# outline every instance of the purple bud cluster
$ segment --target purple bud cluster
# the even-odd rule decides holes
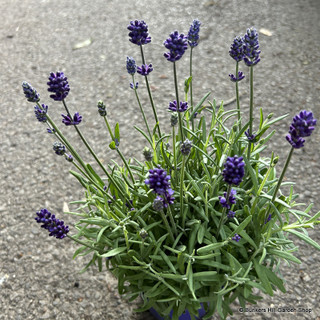
[[[241,36],[237,36],[234,40],[231,46],[229,51],[229,55],[236,61],[238,62],[242,61],[244,57],[243,44],[243,39]]]
[[[188,139],[185,139],[184,142],[181,143],[180,150],[183,155],[188,156],[190,154],[192,146],[192,142]]]
[[[76,112],[73,117],[73,119],[70,115],[66,115],[62,114],[61,115],[63,118],[62,123],[63,123],[67,126],[73,125],[77,125],[81,123],[82,119],[82,116],[77,112]]]
[[[180,105],[180,106],[181,107],[177,108],[177,102],[176,100],[169,102],[169,107],[167,108],[171,111],[176,112],[176,111],[181,112],[185,112],[188,108],[188,103],[186,102],[182,102],[181,100]]]
[[[252,142],[254,142],[256,138],[256,134],[250,134],[249,129],[246,131],[245,130],[245,134],[248,140]]]
[[[235,199],[236,191],[237,190],[231,189],[228,199],[226,199],[227,197],[227,192],[224,192],[224,196],[219,196],[219,201],[222,206],[228,209],[230,209],[232,205],[236,203],[236,197]]]
[[[145,65],[141,65],[141,68],[139,65],[137,68],[137,73],[138,73],[143,76],[146,76],[150,74],[153,70],[152,64],[147,65],[146,63]]]
[[[230,80],[233,82],[238,82],[245,78],[244,74],[242,73],[244,72],[238,71],[238,76],[236,76],[233,74],[229,74]]]
[[[259,56],[261,52],[259,49],[259,46],[258,33],[254,27],[250,27],[252,28],[248,28],[243,40],[243,51],[245,55],[244,60],[245,64],[250,67],[255,65],[260,61],[260,57]]]
[[[103,116],[103,117],[107,115],[107,113],[106,106],[102,100],[99,100],[97,104],[99,114],[101,115],[99,116]]]
[[[130,39],[128,40],[137,45],[143,45],[147,44],[151,42],[151,38],[148,33],[148,27],[146,23],[142,20],[141,21],[137,20],[133,21],[131,21],[129,26],[126,28],[130,31],[129,34]]]
[[[170,34],[168,38],[164,41],[164,46],[170,51],[163,54],[168,61],[174,62],[177,61],[181,58],[188,47],[188,42],[187,37],[184,36],[184,34],[179,34],[179,32],[178,31],[174,31],[174,32]]]
[[[153,205],[156,211],[161,211],[161,206],[158,201],[162,201],[162,205],[165,209],[168,205],[173,203],[175,198],[173,196],[174,191],[171,189],[170,180],[171,179],[170,175],[168,175],[166,171],[159,166],[158,168],[149,170],[149,177],[145,180],[145,184],[149,185],[149,186],[157,196]]]
[[[57,155],[61,156],[65,154],[66,150],[65,146],[60,142],[57,141],[53,143],[53,149]]]
[[[237,233],[233,236],[235,237],[231,237],[233,238],[231,239],[235,241],[238,242],[242,239],[241,238]]]
[[[190,27],[187,38],[189,44],[191,48],[196,47],[198,44],[199,38],[199,34],[201,22],[199,20],[195,19],[194,19]]]
[[[127,57],[127,60],[126,65],[127,71],[130,75],[134,75],[136,71],[137,67],[136,69],[136,64],[135,60],[131,57]]]
[[[22,84],[23,91],[25,96],[29,102],[36,102],[40,101],[40,97],[36,90],[28,83],[24,81]]]
[[[224,165],[224,169],[222,173],[224,181],[229,184],[239,185],[241,182],[244,176],[244,167],[245,165],[243,161],[243,157],[239,157],[236,155],[233,157],[228,157],[225,164]]]
[[[303,110],[294,117],[292,122],[290,126],[289,133],[286,137],[287,141],[295,148],[300,148],[304,146],[305,139],[304,141],[303,137],[305,137],[310,136],[316,124],[317,120],[313,117],[313,113],[305,110]]]
[[[37,216],[35,219],[38,223],[42,223],[41,227],[49,231],[49,236],[53,236],[57,238],[58,239],[62,239],[67,236],[67,234],[69,231],[69,227],[65,225],[64,226],[64,221],[60,221],[60,220],[55,218],[55,215],[53,215],[46,209],[41,209],[40,211],[36,212]]]
[[[49,86],[48,91],[53,93],[53,94],[49,96],[56,101],[60,101],[64,100],[67,96],[70,90],[69,86],[68,81],[63,72],[59,72],[55,73],[50,73],[49,80],[49,82],[47,82],[48,86]]]
[[[47,120],[47,116],[48,106],[44,104],[42,104],[42,107],[37,106],[39,105],[34,106],[34,110],[36,117],[39,122],[46,122]]]

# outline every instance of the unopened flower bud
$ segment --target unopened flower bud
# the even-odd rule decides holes
[[[139,233],[140,237],[143,239],[144,239],[148,236],[148,232],[144,229],[141,229]]]
[[[53,150],[54,150],[56,154],[61,156],[65,154],[66,150],[65,151],[65,146],[61,143],[57,141],[53,143]]]
[[[178,114],[175,112],[174,111],[171,115],[171,125],[173,128],[176,124],[177,126],[178,120]]]
[[[270,113],[267,117],[268,120],[269,118],[269,120],[273,117],[274,113]]]
[[[106,116],[107,114],[106,106],[105,106],[104,102],[100,100],[101,101],[98,101],[97,105],[99,114],[101,115],[99,116]]]
[[[146,161],[152,161],[153,158],[151,150],[147,147],[146,146],[143,150],[143,154],[145,158]]]

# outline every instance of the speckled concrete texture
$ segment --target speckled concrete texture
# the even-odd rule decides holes
[[[61,0],[0,0],[0,6],[0,92],[0,278],[0,320],[48,319],[151,320],[149,313],[134,314],[135,303],[128,303],[119,297],[115,279],[105,271],[100,273],[94,268],[83,274],[78,273],[88,261],[87,257],[71,259],[77,246],[68,239],[62,241],[50,238],[34,221],[35,210],[46,207],[61,217],[64,203],[83,198],[83,192],[77,182],[68,172],[71,167],[65,160],[54,155],[52,148],[52,137],[45,133],[45,128],[34,118],[33,105],[25,101],[21,87],[22,81],[27,80],[39,91],[43,103],[48,104],[51,116],[59,123],[63,106],[49,99],[46,83],[49,72],[62,70],[68,77],[71,90],[67,101],[72,112],[80,112],[84,118],[81,129],[103,162],[119,160],[108,147],[109,139],[103,123],[97,112],[96,103],[99,99],[105,100],[112,123],[120,122],[123,150],[126,155],[140,157],[145,142],[132,126],[142,122],[133,93],[129,86],[130,79],[125,68],[126,56],[132,56],[140,63],[139,48],[129,42],[126,27],[132,19],[144,19],[149,26],[152,42],[145,47],[146,60],[155,67],[149,78],[161,123],[168,122],[167,103],[174,98],[172,66],[163,56],[163,42],[173,30],[187,33],[193,17],[202,21],[200,45],[194,50],[194,96],[197,101],[207,92],[211,91],[211,99],[228,100],[234,96],[234,88],[227,75],[234,71],[234,63],[227,53],[233,38],[251,26],[270,30],[271,36],[260,33],[261,61],[255,69],[255,116],[258,117],[258,108],[262,107],[266,114],[273,112],[277,116],[289,112],[289,117],[275,126],[277,130],[268,152],[274,151],[280,156],[279,171],[290,148],[285,138],[292,116],[301,109],[313,110],[316,117],[320,118],[319,92],[320,64],[320,0],[314,0],[195,0],[174,1],[138,0],[134,1],[116,0],[69,1]],[[320,306],[319,253],[300,241],[295,240],[300,249],[296,256],[303,261],[301,265],[283,266],[288,294],[278,292],[272,297],[267,297],[255,307],[262,309],[277,308],[275,313],[256,310],[240,314],[237,304],[233,306],[234,314],[230,319],[320,319]],[[295,189],[300,195],[300,202],[315,202],[313,213],[319,210],[320,165],[319,160],[320,131],[318,127],[302,150],[295,152],[286,179],[296,182]],[[188,58],[178,61],[178,74],[181,91],[188,72]],[[149,119],[154,119],[142,80],[139,91]],[[312,313],[300,312],[278,312],[279,307],[312,309]],[[72,128],[63,128],[67,135],[79,148],[80,142]],[[248,111],[248,93],[241,100],[244,112]],[[319,229],[309,231],[315,241],[320,242]],[[248,92],[248,81],[240,82],[240,92]],[[75,49],[76,45],[90,39],[90,44]],[[73,217],[63,216],[67,224],[72,225]],[[90,156],[82,151],[84,158],[89,162]]]

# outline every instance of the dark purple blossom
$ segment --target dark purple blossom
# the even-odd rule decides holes
[[[55,218],[55,215],[53,215],[46,209],[41,209],[40,211],[36,212],[37,216],[35,219],[38,223],[42,223],[41,227],[49,231],[49,236],[53,236],[57,238],[58,239],[62,239],[67,236],[67,234],[69,231],[69,227],[65,225],[64,226],[64,221]]]
[[[258,33],[255,28],[251,27],[252,28],[248,28],[243,40],[243,50],[245,55],[244,60],[245,64],[248,66],[253,66],[257,64],[260,60],[259,56],[261,52],[259,49],[259,46]]]
[[[127,71],[130,75],[134,75],[136,73],[136,69],[137,69],[135,60],[131,57],[127,57],[127,60],[126,65]]]
[[[196,47],[198,44],[199,38],[199,34],[201,22],[197,19],[194,19],[190,27],[187,38],[189,44],[191,48]]]
[[[180,150],[183,155],[188,156],[190,154],[192,146],[192,142],[188,139],[185,139],[184,142],[181,143]]]
[[[182,102],[181,100],[180,105],[180,109],[179,107],[177,111],[177,102],[176,100],[169,102],[169,107],[167,108],[171,111],[175,111],[174,112],[178,111],[181,112],[185,112],[188,108],[188,103],[186,102]]]
[[[72,119],[70,115],[66,115],[62,114],[61,115],[63,118],[62,123],[63,123],[67,126],[73,125],[77,125],[81,123],[82,119],[82,117],[77,111],[74,115],[74,116]]]
[[[228,157],[225,164],[224,165],[224,169],[222,173],[225,182],[229,184],[239,185],[243,178],[244,174],[244,167],[245,165],[243,161],[243,157],[239,157],[236,155],[233,157]]]
[[[155,193],[159,195],[163,195],[171,188],[170,185],[170,179],[171,179],[170,175],[168,175],[166,171],[159,166],[158,168],[149,170],[149,175],[145,182]]]
[[[64,145],[60,142],[57,141],[53,143],[53,150],[54,150],[56,154],[61,156],[65,154],[66,150]]]
[[[138,89],[138,84],[140,83],[136,82],[134,85],[134,83],[130,83],[130,88],[134,90],[134,89]]]
[[[229,51],[229,55],[236,61],[239,62],[243,60],[244,56],[243,43],[243,39],[241,36],[237,36],[234,40],[231,46]]]
[[[56,101],[60,101],[64,100],[67,96],[70,90],[70,89],[67,78],[64,74],[63,72],[58,72],[56,73],[50,73],[49,80],[49,82],[47,82],[48,86],[49,86],[48,91],[53,93],[53,94],[49,96]]]
[[[270,213],[266,219],[264,224],[268,223],[271,219],[272,217],[272,216]]]
[[[164,41],[164,46],[170,51],[163,54],[168,61],[174,62],[179,60],[187,49],[188,48],[188,44],[187,37],[184,36],[184,34],[179,34],[179,31],[175,31],[169,35],[169,38]]]
[[[292,122],[290,126],[289,133],[286,137],[287,141],[295,148],[300,148],[304,146],[304,145],[305,140],[301,137],[306,137],[311,135],[312,131],[313,131],[317,121],[313,116],[313,113],[305,110],[303,110],[294,117]]]
[[[37,103],[36,102],[40,101],[40,97],[36,90],[36,89],[33,88],[29,83],[24,81],[22,84],[23,91],[28,102],[33,102]]]
[[[228,220],[229,219],[233,219],[235,216],[235,212],[234,212],[230,210],[227,215]]]
[[[99,116],[106,116],[107,114],[106,106],[102,100],[98,101],[97,105],[99,114],[101,115]]]
[[[141,65],[141,68],[139,65],[137,68],[137,73],[138,73],[143,76],[146,76],[150,74],[153,70],[152,64],[147,65],[146,63],[145,65]]]
[[[53,128],[47,128],[47,132],[50,134],[54,134],[55,133],[55,129]]]
[[[232,205],[236,203],[236,197],[235,199],[236,191],[237,190],[231,189],[228,200],[226,199],[227,197],[227,192],[224,192],[224,196],[219,196],[219,201],[222,206],[228,209],[230,209]]]
[[[233,236],[235,237],[232,237],[232,241],[233,240],[237,242],[239,242],[241,238],[237,233]]]
[[[44,104],[43,103],[41,107],[37,106],[39,105],[34,106],[34,110],[36,117],[39,122],[46,122],[47,120],[47,116],[48,106]]]
[[[245,134],[248,140],[252,142],[255,142],[256,136],[257,135],[252,133],[251,135],[249,132],[249,128],[246,132],[245,130]]]
[[[65,159],[69,162],[73,162],[73,156],[70,154],[65,154]]]
[[[134,21],[130,21],[130,25],[126,28],[130,31],[129,33],[129,37],[131,38],[128,40],[137,45],[143,45],[151,42],[151,38],[148,33],[148,27],[146,23],[142,20],[136,20]]]
[[[164,202],[162,197],[158,196],[154,199],[153,204],[153,206],[152,204],[154,210],[157,211],[162,211],[164,208]]]
[[[238,82],[245,78],[244,74],[242,73],[244,72],[239,71],[238,73],[238,77],[237,77],[233,74],[229,74],[230,80],[233,82]]]

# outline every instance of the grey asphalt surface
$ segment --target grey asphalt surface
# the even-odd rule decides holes
[[[83,274],[78,274],[89,259],[85,257],[72,260],[73,253],[78,246],[68,239],[60,240],[50,238],[34,221],[35,212],[45,206],[71,226],[74,218],[62,214],[64,203],[83,198],[83,191],[68,171],[72,167],[65,160],[54,155],[52,149],[52,137],[45,133],[45,128],[34,118],[33,105],[25,101],[21,87],[22,81],[27,80],[39,91],[43,103],[48,104],[51,116],[59,123],[63,106],[49,99],[46,83],[49,72],[61,70],[67,75],[71,89],[67,101],[72,112],[80,112],[85,119],[80,127],[104,163],[109,163],[111,159],[119,160],[108,147],[109,141],[103,123],[97,114],[96,103],[99,99],[105,100],[112,123],[119,122],[122,136],[122,146],[126,155],[140,157],[144,145],[143,140],[132,127],[142,123],[125,68],[126,56],[132,56],[140,63],[139,48],[129,42],[126,28],[130,20],[142,19],[147,22],[152,40],[145,48],[146,60],[155,67],[150,80],[161,123],[168,122],[167,103],[174,98],[172,66],[163,56],[163,42],[174,29],[186,33],[193,19],[197,18],[202,22],[200,43],[194,52],[194,93],[196,101],[209,91],[218,102],[234,97],[234,88],[227,75],[234,71],[234,63],[227,53],[233,38],[252,26],[269,30],[272,36],[260,33],[261,61],[255,69],[255,115],[258,116],[258,108],[262,106],[266,114],[272,112],[277,116],[288,112],[290,116],[276,126],[277,131],[268,151],[274,150],[280,156],[279,169],[282,167],[290,147],[284,139],[292,116],[302,109],[312,110],[320,120],[319,89],[320,65],[320,0],[237,0],[164,1],[146,0],[129,1],[101,0],[86,1],[40,0],[0,0],[0,67],[0,109],[0,316],[1,320],[49,319],[152,320],[148,313],[135,314],[133,310],[137,304],[123,301],[117,293],[116,280],[105,271],[100,274],[95,267]],[[233,319],[320,319],[320,307],[319,252],[297,240],[300,251],[295,255],[302,261],[302,265],[282,266],[286,281],[287,295],[278,292],[272,297],[267,297],[257,305],[262,311],[252,310],[246,313],[240,313],[235,303]],[[296,182],[295,189],[300,196],[300,202],[315,202],[312,213],[319,211],[320,164],[319,159],[320,131],[318,127],[302,150],[295,152],[290,169],[286,176],[287,180]],[[187,57],[177,63],[181,92],[184,79],[188,76]],[[67,136],[79,147],[80,142],[72,128],[63,128]],[[145,94],[141,101],[146,105],[148,118],[152,119],[152,112]],[[244,115],[248,110],[248,94],[242,97]],[[320,242],[319,229],[309,231],[315,241]],[[244,81],[239,85],[242,92],[248,92],[248,82]],[[298,307],[312,309],[311,313],[289,310]],[[73,48],[89,39],[91,43],[78,49]],[[263,312],[264,308],[276,308],[276,312]],[[141,80],[140,95],[146,89]],[[289,309],[285,312],[278,311],[280,307]]]

